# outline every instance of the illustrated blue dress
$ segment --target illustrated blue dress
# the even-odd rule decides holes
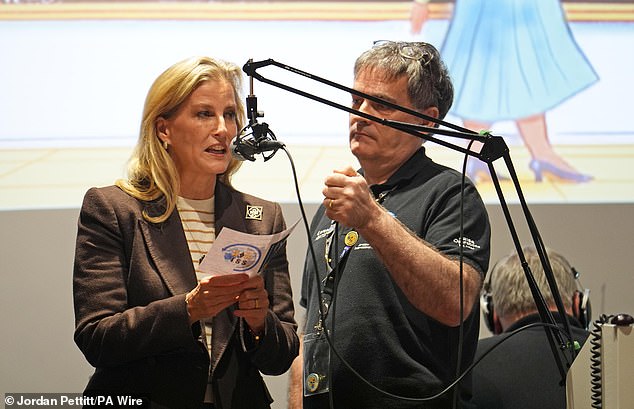
[[[560,2],[555,0],[456,0],[454,12],[442,49],[442,55],[451,75],[455,90],[455,95],[452,113],[460,118],[489,122],[519,119],[549,110],[597,81],[598,76],[576,43],[568,26]]]

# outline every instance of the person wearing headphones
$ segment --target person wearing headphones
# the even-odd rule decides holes
[[[481,300],[484,321],[495,336],[479,340],[475,360],[482,358],[473,368],[473,401],[479,408],[494,409],[519,409],[566,408],[565,385],[560,385],[561,377],[548,342],[545,327],[537,325],[529,326],[541,321],[520,260],[516,253],[511,253],[496,263],[484,282]],[[547,253],[569,322],[573,341],[583,344],[589,334],[586,329],[590,322],[590,308],[587,289],[583,291],[578,279],[578,273],[562,255],[548,248]],[[523,249],[527,263],[543,296],[557,323],[562,323],[564,318],[559,315],[538,254],[533,246]]]

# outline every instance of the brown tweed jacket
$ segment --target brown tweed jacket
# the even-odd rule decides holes
[[[212,374],[215,404],[219,408],[268,408],[272,401],[260,373],[275,375],[284,373],[298,353],[298,343],[285,245],[271,260],[263,273],[270,303],[264,336],[257,345],[242,346],[238,322],[231,307],[213,319],[213,335],[211,360],[200,337],[200,324],[189,325],[184,295],[196,286],[196,278],[178,212],[174,211],[164,223],[154,224],[143,219],[142,211],[156,216],[164,207],[164,199],[148,202],[139,201],[113,185],[105,188],[92,188],[86,193],[79,218],[74,268],[73,287],[76,326],[74,340],[86,358],[96,369],[86,388],[86,395],[102,393],[136,395],[151,399],[153,407],[198,408],[203,400],[208,374]],[[215,226],[217,234],[224,227],[255,234],[269,234],[283,231],[285,224],[280,205],[241,193],[221,183],[217,183],[215,195]],[[262,220],[256,220],[246,217],[246,205],[262,206]]]

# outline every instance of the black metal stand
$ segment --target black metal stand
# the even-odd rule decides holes
[[[247,75],[265,83],[287,91],[410,134],[473,157],[487,163],[511,236],[542,322],[546,325],[546,334],[562,379],[560,384],[564,384],[567,371],[575,357],[575,351],[570,342],[565,342],[552,314],[538,286],[527,262],[512,218],[493,164],[498,159],[503,159],[518,197],[530,233],[538,254],[559,314],[563,319],[564,330],[569,340],[572,340],[570,326],[543,242],[526,202],[505,141],[501,136],[494,136],[487,132],[478,133],[375,97],[278,62],[271,59],[254,62],[250,60],[244,65],[243,69]],[[369,100],[374,101],[449,129],[429,127],[379,118],[264,77],[255,71],[265,66],[274,66]],[[459,138],[471,141],[480,141],[483,145],[479,153],[463,147],[435,137],[436,134]]]

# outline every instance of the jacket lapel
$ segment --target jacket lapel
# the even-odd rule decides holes
[[[164,223],[158,224],[149,223],[143,219],[139,221],[140,227],[150,255],[170,292],[174,295],[188,292],[196,286],[197,282],[189,251],[178,212],[174,211]],[[225,227],[240,231],[246,231],[246,204],[238,194],[232,194],[232,190],[221,183],[217,183],[215,194],[215,230],[217,235]],[[233,336],[238,321],[233,314],[235,304],[213,318],[213,324],[211,358],[212,374]],[[146,211],[151,215],[155,215],[164,208],[165,200],[161,199],[147,206]]]
[[[172,295],[185,293],[196,287],[197,282],[189,251],[178,212],[174,211],[164,223],[154,224],[142,219],[138,221],[151,258],[157,267],[158,271]],[[146,209],[150,215],[156,212],[156,208],[161,203],[154,203]]]
[[[240,196],[232,194],[232,191],[219,181],[216,185],[215,196],[215,224],[216,236],[225,227],[240,231],[246,231],[246,227],[244,215],[241,211],[246,211],[246,204],[242,201]],[[211,369],[213,373],[233,336],[238,321],[233,313],[237,306],[233,305],[215,317],[213,321],[213,328],[211,356]]]
[[[221,229],[225,227],[240,231],[246,231],[245,215],[246,213],[246,204],[239,195],[232,195],[232,191],[223,184],[218,181],[215,193],[215,226],[216,236],[220,233]]]

